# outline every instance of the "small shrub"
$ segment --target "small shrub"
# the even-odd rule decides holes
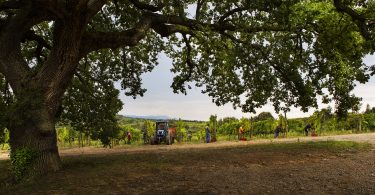
[[[11,152],[10,157],[13,171],[16,181],[20,181],[23,177],[25,174],[27,169],[28,169],[32,162],[35,157],[36,157],[37,153],[35,150],[28,148],[23,148],[12,151]]]

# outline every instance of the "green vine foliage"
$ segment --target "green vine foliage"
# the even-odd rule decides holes
[[[31,164],[33,160],[37,156],[37,152],[35,150],[28,148],[22,148],[11,152],[10,157],[13,169],[13,173],[15,177],[16,181],[21,181],[24,176],[25,176],[26,172]]]

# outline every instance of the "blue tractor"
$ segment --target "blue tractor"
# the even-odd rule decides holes
[[[168,122],[166,121],[156,121],[156,128],[154,136],[151,139],[151,143],[152,145],[164,143],[168,145],[173,143],[174,139],[173,132],[173,130],[169,129]]]

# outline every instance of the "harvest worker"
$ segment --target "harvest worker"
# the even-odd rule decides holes
[[[147,144],[148,142],[147,130],[145,126],[143,128],[143,138],[144,144]]]
[[[130,132],[127,133],[127,138],[128,144],[132,144],[131,143],[132,136]]]
[[[143,133],[143,138],[144,144],[147,144],[148,142],[147,130],[144,130]]]
[[[310,129],[311,129],[313,124],[308,123],[304,129],[306,137],[307,135],[308,137],[308,133]]]
[[[205,139],[206,143],[208,143],[210,142],[210,131],[208,125],[207,125],[205,129],[206,137],[206,141]]]
[[[243,133],[244,133],[242,126],[239,128],[239,139],[240,141],[243,137]]]
[[[277,138],[278,137],[280,132],[281,132],[282,126],[281,124],[280,124],[276,127],[275,132],[274,138]]]

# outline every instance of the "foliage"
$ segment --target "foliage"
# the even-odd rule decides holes
[[[4,128],[5,129],[0,129],[0,143],[2,146],[1,150],[2,149],[4,149],[5,144],[9,142],[9,132],[8,130]]]
[[[364,117],[365,125],[365,129],[374,130],[375,130],[375,113],[371,113],[369,114],[365,114]]]
[[[273,134],[274,132],[274,130],[279,123],[279,122],[275,120],[268,119],[266,120],[255,122],[253,124],[253,133],[256,135],[262,135]]]
[[[121,132],[121,128],[116,124],[112,125],[109,125],[105,127],[100,129],[100,131],[95,131],[94,133],[96,133],[98,132],[98,134],[93,136],[94,139],[97,138],[101,141],[104,147],[113,147],[113,144],[112,146],[111,142],[113,139],[118,139],[119,137],[119,133]]]
[[[211,132],[211,141],[214,142],[218,139],[216,137],[218,125],[217,119],[217,116],[215,115],[211,115],[209,119],[209,128]]]
[[[79,73],[76,75],[83,74],[74,79],[71,86],[68,90],[69,96],[66,96],[64,100],[64,111],[62,115],[62,119],[65,124],[69,124],[73,129],[90,134],[95,134],[95,137],[99,137],[102,141],[104,145],[109,146],[110,137],[114,137],[118,130],[117,127],[117,122],[116,115],[122,108],[122,102],[118,99],[119,91],[113,87],[113,82],[106,80],[97,80],[93,81],[85,78],[90,78],[91,74],[95,74],[95,79],[104,76],[100,74],[104,71],[99,69],[100,65],[99,63],[98,69],[89,70],[93,73]],[[82,91],[86,91],[86,93],[82,93]],[[106,138],[105,136],[111,136]]]
[[[133,127],[127,125],[125,126],[121,126],[121,133],[120,133],[123,140],[126,140],[127,138],[127,132],[130,132],[132,136],[132,141],[139,141],[141,140],[143,136],[143,132],[139,129],[137,129]]]
[[[22,180],[29,166],[31,165],[32,161],[38,153],[34,150],[29,148],[22,148],[15,150],[11,150],[11,152],[10,157],[14,175],[16,180],[18,181]]]
[[[296,132],[302,134],[304,133],[304,129],[307,123],[306,123],[304,119],[288,119],[288,126],[289,132]]]
[[[258,121],[270,119],[274,119],[274,118],[270,112],[262,112],[260,113],[252,119],[255,121]]]
[[[218,129],[218,133],[222,134],[231,135],[236,135],[238,134],[238,130],[242,124],[241,123],[240,121],[236,120],[237,121],[233,121],[226,123],[222,124]]]
[[[148,120],[147,119],[144,123],[144,127],[147,132],[147,138],[150,142],[152,136],[154,136],[156,127],[155,126],[155,122]]]
[[[57,129],[57,138],[58,142],[62,142],[63,143],[68,140],[68,135],[69,133],[66,127],[64,126],[63,128]]]
[[[368,114],[375,113],[375,107],[372,107],[372,109],[368,103],[366,106],[365,114]]]
[[[0,144],[4,144],[8,142],[9,137],[9,133],[7,129],[6,131],[6,113],[8,109],[8,104],[10,103],[11,99],[10,93],[8,89],[8,84],[5,80],[4,76],[0,73]]]
[[[205,129],[203,128],[197,132],[196,133],[196,134],[198,141],[202,141],[205,142]]]
[[[177,140],[180,142],[182,142],[187,135],[187,133],[184,122],[180,119],[177,121],[176,132]]]
[[[243,128],[244,132],[250,131],[252,127],[252,123],[251,123],[250,119],[245,118],[241,118],[240,121],[241,125]]]

